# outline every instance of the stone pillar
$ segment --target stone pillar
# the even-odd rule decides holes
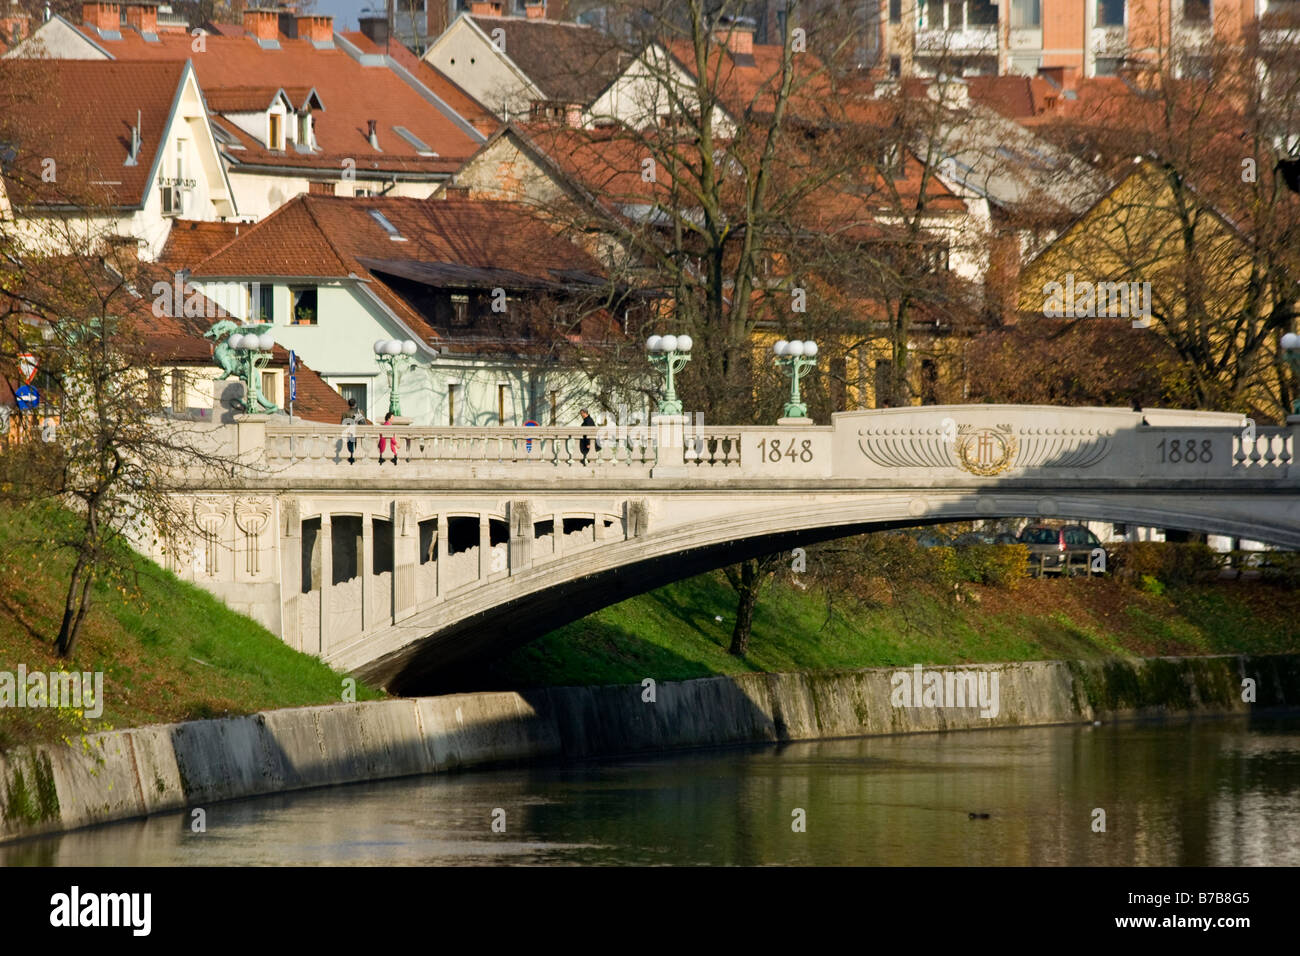
[[[409,501],[395,502],[393,504],[393,598],[394,620],[399,619],[415,606],[415,577],[420,558],[418,525],[415,520],[413,506]]]
[[[490,517],[486,514],[480,514],[479,521],[479,570],[478,577],[480,581],[486,580],[490,572],[491,566],[490,539]]]
[[[564,531],[563,524],[563,514],[558,512],[553,514],[553,555],[558,558],[563,552]]]
[[[329,513],[322,512],[320,532],[318,539],[320,546],[320,620],[319,655],[323,657],[328,652],[330,640],[330,620],[332,612],[332,526]]]
[[[517,501],[509,502],[509,513],[510,529],[508,570],[511,575],[524,570],[530,566],[533,537],[533,523],[530,504],[526,501]]]
[[[437,514],[437,533],[438,537],[437,558],[435,573],[435,595],[440,597],[445,593],[449,570],[449,536],[448,515],[444,511]]]
[[[279,503],[280,517],[278,546],[280,561],[280,589],[282,612],[282,638],[290,647],[300,651],[304,650],[302,643],[300,607],[301,597],[302,554],[301,521],[298,499],[288,496],[282,496]]]
[[[373,523],[371,514],[367,509],[362,516],[362,546],[361,553],[358,557],[358,570],[362,586],[362,633],[368,632],[375,623],[377,618],[375,607],[373,572]]]

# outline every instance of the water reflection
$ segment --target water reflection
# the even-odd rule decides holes
[[[1234,720],[1005,730],[834,741],[703,752],[614,762],[470,772],[311,791],[205,807],[207,833],[193,833],[188,811],[0,847],[3,865],[465,864],[1298,865],[1300,857],[1300,720]],[[792,831],[792,812],[806,811],[807,832]],[[505,810],[505,833],[492,832],[493,810]],[[1095,808],[1105,810],[1106,832],[1092,831]]]

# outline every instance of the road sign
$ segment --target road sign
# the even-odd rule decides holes
[[[33,382],[36,376],[38,368],[38,361],[35,355],[31,353],[20,353],[17,357],[18,359],[20,372],[25,383],[29,385]]]
[[[289,398],[290,402],[296,401],[296,375],[291,373],[289,379]]]
[[[289,354],[289,363],[288,368],[291,378],[296,371],[297,364],[295,351],[291,350]]]
[[[36,389],[28,384],[19,387],[15,392],[15,397],[18,408],[24,410],[31,410],[36,408],[39,403],[39,394]]]

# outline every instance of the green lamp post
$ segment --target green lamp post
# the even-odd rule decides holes
[[[271,360],[274,343],[273,333],[267,331],[255,331],[246,333],[237,332],[229,337],[226,344],[237,356],[234,371],[242,380],[245,387],[244,408],[247,413],[270,413],[280,411],[279,406],[269,400],[261,391],[261,372]],[[263,328],[255,325],[254,329]]]
[[[801,401],[800,388],[800,378],[806,370],[815,366],[818,347],[815,342],[796,340],[792,341],[780,340],[773,345],[773,352],[775,356],[774,364],[789,376],[791,380],[790,400],[784,406],[784,418],[807,418],[807,405]]]
[[[1281,345],[1283,361],[1292,369],[1298,379],[1300,379],[1300,334],[1292,332],[1282,336]],[[1300,415],[1300,397],[1297,397],[1292,403],[1292,415]]]
[[[377,340],[373,346],[377,363],[387,371],[390,398],[389,405],[389,414],[396,418],[401,416],[400,398],[398,387],[400,376],[413,362],[412,357],[418,349],[414,341],[408,340]]]
[[[690,360],[690,352],[693,342],[689,335],[674,335],[660,336],[656,335],[649,338],[646,344],[649,361],[666,375],[665,398],[659,404],[658,411],[659,415],[681,415],[683,410],[682,402],[676,396],[674,375],[681,371]]]

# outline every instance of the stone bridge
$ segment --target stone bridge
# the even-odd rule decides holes
[[[467,658],[506,650],[609,604],[682,578],[758,555],[865,531],[948,521],[1021,516],[1123,522],[1237,536],[1300,549],[1300,472],[1292,472],[1298,418],[1281,427],[1259,427],[1229,413],[964,404],[839,413],[829,426],[703,427],[675,417],[633,429],[368,427],[353,429],[357,461],[349,464],[345,429],[256,416],[213,427],[212,436],[240,464],[219,479],[191,478],[185,500],[198,545],[165,561],[175,570],[267,625],[290,645],[400,693],[424,689],[438,672]],[[399,463],[377,461],[380,434],[397,437]]]

